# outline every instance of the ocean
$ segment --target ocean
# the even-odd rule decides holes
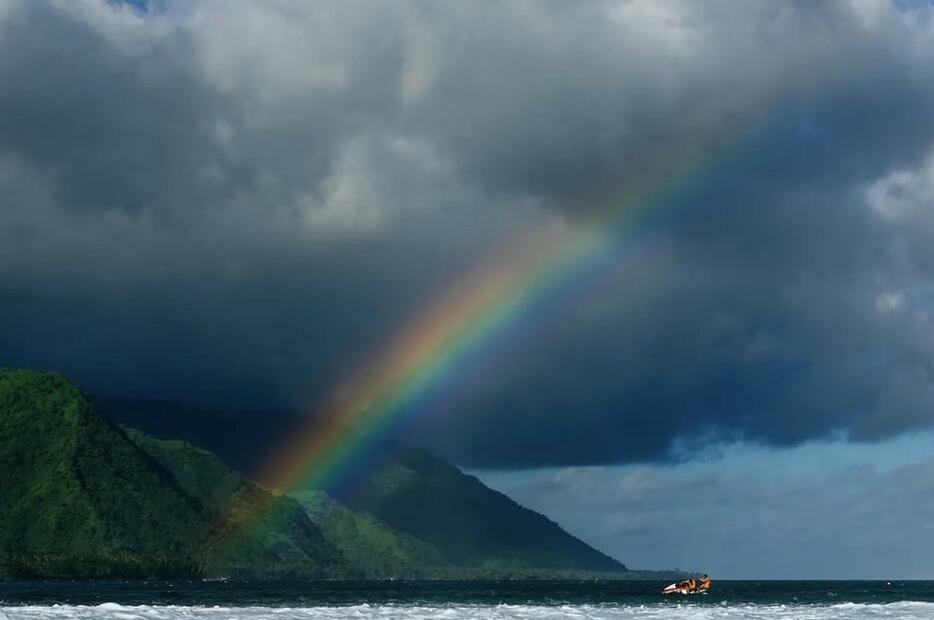
[[[495,582],[329,582],[290,584],[195,582],[45,582],[0,584],[0,620],[96,618],[110,620],[136,620],[184,618],[210,620],[284,620],[314,618],[390,618],[402,620],[435,618],[554,619],[774,619],[934,619],[934,581],[715,581],[713,591],[707,595],[671,598],[658,594],[664,582],[529,582],[499,581]]]

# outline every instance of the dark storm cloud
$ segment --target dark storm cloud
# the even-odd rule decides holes
[[[242,2],[155,3],[145,13],[114,3],[0,0],[0,347],[3,364],[63,369],[95,392],[162,397],[221,407],[285,406],[321,400],[435,295],[508,240],[550,218],[571,225],[595,187],[606,195],[644,169],[658,147],[760,126],[761,137],[696,195],[683,216],[662,222],[620,253],[618,264],[555,305],[539,328],[488,355],[409,431],[462,463],[500,467],[652,460],[691,453],[697,442],[740,438],[781,445],[839,433],[870,440],[930,425],[934,392],[931,327],[933,214],[934,86],[928,76],[934,32],[930,10],[869,2],[788,3],[644,2],[471,4]]]

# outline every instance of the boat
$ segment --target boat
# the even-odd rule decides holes
[[[708,594],[711,586],[711,581],[705,574],[700,580],[696,581],[693,589],[691,586],[691,581],[686,580],[670,584],[660,592],[665,595],[689,595]]]
[[[665,587],[661,592],[663,595],[689,595],[702,593],[697,589],[692,590],[687,586],[680,583],[673,583]],[[706,590],[702,592],[706,593]]]

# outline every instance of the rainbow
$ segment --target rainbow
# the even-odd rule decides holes
[[[345,383],[323,410],[313,417],[256,477],[267,488],[284,492],[298,488],[325,488],[337,482],[367,451],[367,445],[420,409],[417,404],[454,377],[480,352],[488,349],[543,305],[575,292],[574,284],[588,279],[583,276],[617,265],[619,253],[641,231],[693,203],[697,192],[720,176],[727,163],[740,157],[751,136],[736,132],[729,136],[702,136],[655,154],[630,181],[600,192],[604,198],[581,202],[586,214],[575,222],[546,226],[527,234],[456,285],[400,333],[368,366]]]

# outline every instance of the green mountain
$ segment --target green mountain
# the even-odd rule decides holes
[[[503,494],[486,487],[482,482],[423,450],[404,447],[395,453],[394,458],[351,492],[339,495],[338,499],[354,511],[372,516],[399,532],[424,542],[439,553],[446,566],[469,570],[476,574],[528,574],[535,571],[580,571],[618,573],[628,571],[624,565],[567,533],[558,525],[544,516],[521,506]]]
[[[208,452],[182,442],[159,441],[120,427],[97,413],[78,388],[58,374],[0,368],[0,576],[43,577],[204,575],[316,577],[347,573],[347,564],[295,501],[267,493],[226,466]]]
[[[643,577],[577,539],[540,514],[530,511],[447,463],[422,450],[397,446],[381,446],[376,452],[388,456],[358,480],[335,489],[306,491],[295,496],[331,543],[368,576],[442,577],[475,576],[528,576],[536,573],[571,576],[594,572],[619,574],[626,570],[626,577]],[[97,399],[104,411],[117,419],[163,437],[180,437],[201,443],[236,467],[249,469],[256,466],[256,453],[265,456],[288,439],[275,432],[299,426],[299,417],[284,412],[236,413],[191,411],[170,403],[124,399]],[[210,432],[219,427],[227,429],[225,433]]]
[[[291,494],[306,510],[310,518],[322,531],[326,539],[333,544],[365,578],[380,579],[392,577],[419,578],[438,576],[440,568],[446,565],[446,561],[437,549],[411,536],[395,530],[371,515],[350,510],[323,491],[309,490]]]
[[[286,498],[265,491],[206,450],[180,440],[158,439],[103,417],[75,385],[56,373],[0,369],[0,577],[195,577],[218,576],[259,579],[303,579],[329,577],[422,578],[630,576],[623,565],[574,538],[545,517],[523,507],[452,466],[420,450],[389,445],[388,457],[340,492],[311,489]],[[161,431],[185,436],[184,423]],[[234,426],[223,425],[219,437],[236,435]],[[176,420],[201,420],[194,414]]]
[[[124,429],[128,436],[160,465],[170,472],[178,486],[188,495],[198,499],[205,506],[214,529],[203,543],[204,572],[209,575],[250,577],[268,579],[281,578],[349,576],[355,574],[340,551],[331,544],[294,499],[272,495],[227,466],[210,452],[179,440],[157,440],[131,429]]]

